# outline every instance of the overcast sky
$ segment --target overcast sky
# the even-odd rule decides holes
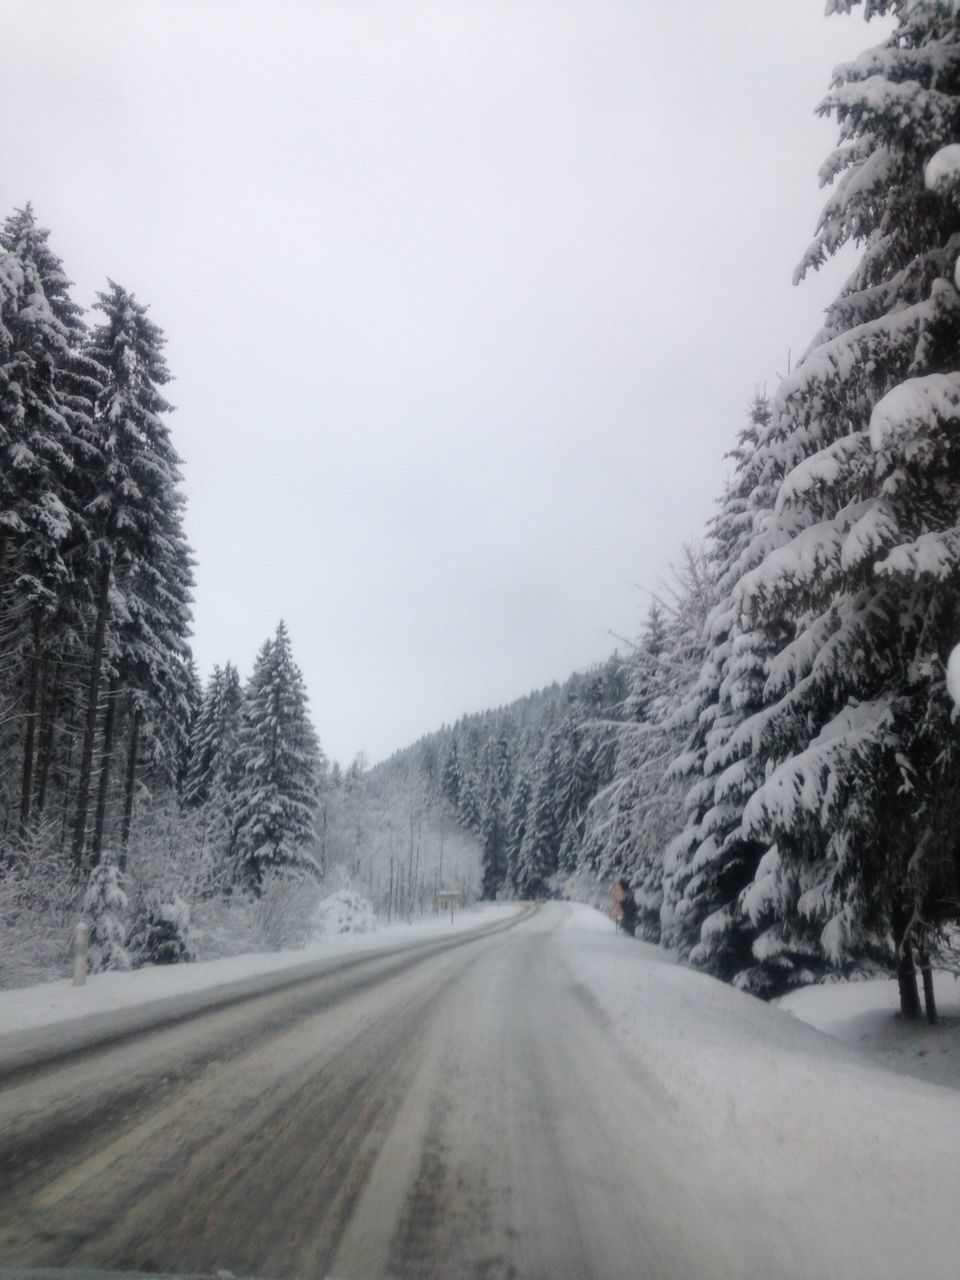
[[[724,462],[755,384],[767,384],[808,344],[846,266],[792,289],[792,269],[812,236],[822,200],[816,172],[835,141],[835,126],[813,116],[834,65],[882,37],[858,17],[823,19],[823,0],[269,0],[0,0],[0,215],[31,199],[86,306],[109,276],[133,290],[168,336],[174,440],[185,461],[189,537],[197,556],[194,650],[202,673],[229,658],[247,675],[260,642],[285,618],[326,752],[345,763],[362,747],[374,761],[466,711],[497,705],[607,656],[617,635],[633,636],[682,541],[698,537],[723,484]]]

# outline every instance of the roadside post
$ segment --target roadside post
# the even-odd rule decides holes
[[[89,929],[85,922],[81,921],[75,926],[74,935],[74,953],[73,986],[77,987],[85,985],[87,974],[87,956]]]
[[[438,901],[438,911],[442,912],[449,906],[450,912],[451,925],[454,922],[455,910],[460,904],[460,892],[457,890],[439,890],[437,895]]]

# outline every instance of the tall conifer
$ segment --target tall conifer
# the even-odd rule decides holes
[[[246,689],[237,750],[237,780],[233,833],[233,853],[237,882],[258,893],[271,869],[293,874],[319,875],[319,865],[314,854],[316,809],[322,762],[321,750],[309,718],[307,696],[301,673],[294,662],[285,625],[281,622],[274,637],[263,645]]]

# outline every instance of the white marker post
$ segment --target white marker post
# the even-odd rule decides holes
[[[89,933],[89,929],[86,923],[81,921],[76,924],[74,935],[74,955],[73,986],[77,987],[85,985],[87,974],[87,952]]]

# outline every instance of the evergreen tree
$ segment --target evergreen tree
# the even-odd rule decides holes
[[[490,899],[496,898],[503,886],[506,873],[506,837],[502,801],[495,790],[491,789],[485,798],[479,831],[482,848],[482,897]]]
[[[81,446],[103,370],[80,353],[84,332],[80,309],[71,299],[62,263],[49,247],[49,232],[38,226],[30,205],[8,217],[0,230],[0,614],[0,681],[3,738],[0,753],[9,762],[19,739],[21,761],[18,803],[20,835],[26,838],[34,799],[44,674],[50,668],[62,673],[61,629],[76,621],[85,596],[85,582],[71,561],[86,536],[84,513],[75,499],[74,471],[88,462]]]
[[[479,832],[482,850],[482,897],[493,899],[502,891],[507,870],[507,838],[505,808],[510,786],[510,751],[505,731],[502,727],[486,740],[482,754],[483,790]]]
[[[491,741],[492,747],[489,759],[489,775],[491,786],[502,804],[509,799],[513,777],[513,763],[508,730],[505,723],[501,723],[497,734]]]
[[[744,806],[763,779],[763,765],[755,758],[749,738],[736,732],[745,719],[763,708],[767,660],[777,638],[760,629],[744,628],[733,600],[733,589],[750,564],[747,556],[757,522],[766,521],[772,500],[771,489],[758,483],[755,468],[758,442],[770,426],[770,401],[758,391],[749,408],[747,421],[730,456],[736,468],[709,531],[708,561],[716,577],[719,601],[707,617],[704,632],[705,658],[697,680],[677,718],[690,727],[690,736],[670,772],[686,784],[686,825],[665,852],[669,871],[665,892],[670,927],[664,940],[684,958],[727,980],[739,976],[739,983],[761,994],[768,985],[764,964],[750,949],[757,928],[740,903],[741,892],[751,883],[767,844],[744,835],[741,825]]]
[[[443,761],[441,776],[441,786],[442,794],[455,809],[459,806],[460,794],[463,778],[458,753],[456,736],[452,736]]]
[[[464,773],[460,788],[458,810],[458,819],[461,825],[468,831],[475,833],[480,833],[482,818],[482,811],[480,793],[480,781],[476,773],[471,769]]]
[[[679,710],[688,696],[702,662],[702,629],[714,594],[710,568],[700,547],[688,545],[662,600],[653,603],[641,641],[626,666],[628,690],[617,721],[608,726],[617,744],[611,779],[595,796],[588,811],[579,865],[608,885],[625,879],[635,901],[638,934],[655,943],[673,927],[669,901],[664,898],[663,880],[670,869],[663,852],[682,824],[682,785],[668,768],[678,752],[683,732]]]
[[[960,34],[952,4],[869,4],[895,18],[894,30],[884,43],[838,69],[820,112],[837,116],[841,143],[822,170],[823,182],[837,182],[797,276],[819,265],[847,241],[864,245],[861,261],[827,314],[824,328],[803,360],[779,387],[757,460],[759,482],[776,484],[775,519],[759,532],[749,554],[756,565],[739,582],[734,603],[760,629],[787,617],[791,633],[771,661],[766,690],[770,704],[743,725],[768,775],[745,807],[744,835],[777,846],[776,858],[765,860],[763,902],[777,901],[781,918],[807,920],[831,963],[842,966],[882,950],[890,933],[899,962],[903,1011],[913,1014],[917,1004],[910,949],[933,923],[954,910],[955,842],[942,821],[960,773],[943,674],[945,660],[958,635],[960,468],[958,462],[960,299],[954,280],[958,252],[955,147],[960,121]],[[856,0],[834,0],[833,9],[850,10]]]
[[[92,871],[84,899],[84,911],[89,920],[88,955],[91,971],[96,973],[108,970],[125,970],[131,967],[132,961],[126,947],[128,898],[122,883],[122,878],[116,866],[103,862]]]
[[[319,875],[319,867],[311,848],[315,842],[314,824],[322,761],[320,749],[308,713],[307,697],[301,673],[294,662],[286,629],[281,621],[274,638],[267,641],[261,649],[245,693],[237,750],[237,785],[233,833],[233,853],[237,882],[259,894],[267,871],[274,869],[293,874]]]
[[[203,696],[201,705],[191,730],[187,768],[182,790],[182,801],[185,809],[196,811],[196,829],[203,880],[211,886],[219,883],[223,889],[233,826],[233,811],[239,771],[237,749],[242,715],[243,696],[239,676],[234,666],[228,662],[223,668],[215,667]]]
[[[536,762],[532,795],[527,815],[515,876],[518,891],[521,897],[528,899],[544,895],[549,879],[557,871],[560,837],[562,833],[557,816],[557,793],[560,769],[561,737],[555,729],[548,736]]]
[[[517,776],[510,803],[505,842],[505,884],[512,893],[520,893],[520,857],[526,832],[528,818],[532,796],[532,785],[528,774],[525,769],[521,769]]]
[[[138,690],[141,696],[131,704],[131,714],[137,718],[136,746],[142,748],[142,721],[154,731],[155,746],[189,722],[189,651],[186,640],[190,618],[191,558],[183,532],[179,463],[163,415],[172,409],[158,390],[171,378],[163,356],[164,336],[133,296],[112,281],[107,292],[99,294],[95,306],[106,318],[91,333],[87,354],[107,371],[97,402],[91,444],[100,460],[96,470],[88,469],[85,510],[91,531],[88,559],[97,584],[84,733],[72,850],[78,866],[84,853],[103,664],[107,660],[119,690]],[[96,823],[93,857],[99,859],[103,833],[101,812]],[[111,753],[102,754],[101,789],[108,784]],[[168,741],[168,754],[175,757],[178,748]],[[112,701],[103,735],[111,724]]]
[[[656,603],[652,608],[645,633],[627,666],[628,693],[620,710],[620,719],[607,729],[617,742],[610,781],[591,799],[578,863],[608,885],[621,879],[644,898],[639,922],[642,936],[651,941],[659,941],[662,869],[662,835],[656,820],[663,808],[673,811],[668,788],[663,787],[662,703],[665,691],[663,662],[668,640],[661,612]]]
[[[183,802],[188,807],[197,807],[207,804],[215,795],[218,786],[229,772],[240,723],[243,696],[239,676],[234,666],[228,662],[222,669],[216,665],[205,689],[199,711],[190,732],[189,759],[183,787]]]

